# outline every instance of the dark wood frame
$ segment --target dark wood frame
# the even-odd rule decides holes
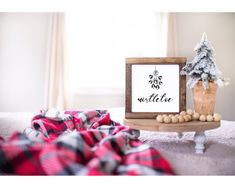
[[[179,65],[179,72],[186,63],[186,57],[167,57],[165,58],[126,58],[126,91],[125,96],[126,94],[125,103],[125,118],[150,119],[155,119],[158,114],[162,114],[164,112],[132,112],[132,65],[137,64],[144,64],[142,65],[149,64],[168,64],[170,65],[175,64]],[[186,76],[184,76],[180,75],[179,80],[179,94],[180,100],[179,98],[180,105],[179,110],[181,111],[186,109]]]

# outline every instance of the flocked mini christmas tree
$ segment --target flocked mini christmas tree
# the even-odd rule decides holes
[[[208,82],[212,81],[221,86],[225,83],[224,79],[221,77],[221,73],[217,67],[215,62],[214,55],[215,57],[215,52],[212,46],[208,40],[206,35],[204,32],[201,41],[197,44],[194,50],[196,51],[196,55],[193,60],[189,62],[183,67],[181,71],[181,75],[188,75],[189,77],[187,84],[188,87],[193,88],[195,84],[199,81],[202,81],[204,88],[207,89],[208,87]]]

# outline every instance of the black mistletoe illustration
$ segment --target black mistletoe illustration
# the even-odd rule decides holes
[[[162,80],[162,76],[158,74],[160,73],[156,70],[156,69],[156,65],[155,68],[155,70],[152,72],[154,73],[149,75],[150,81],[149,79],[149,84],[151,84],[151,86],[153,89],[157,89],[158,90],[163,83]]]

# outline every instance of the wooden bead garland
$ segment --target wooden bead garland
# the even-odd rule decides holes
[[[221,120],[222,118],[220,114],[216,113],[213,115],[206,115],[200,114],[196,112],[191,109],[186,110],[188,111],[182,111],[178,114],[174,115],[172,114],[166,115],[168,114],[158,115],[156,118],[157,122],[162,123],[179,123],[188,122],[193,120],[194,121],[210,122],[214,121],[217,122]]]

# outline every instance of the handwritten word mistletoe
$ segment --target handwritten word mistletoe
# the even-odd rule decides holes
[[[222,86],[225,82],[224,78],[222,78],[221,73],[221,72],[216,65],[214,57],[215,53],[214,49],[208,40],[206,35],[204,32],[200,43],[197,44],[194,50],[196,51],[196,55],[192,61],[191,62],[187,62],[186,66],[183,67],[181,71],[181,75],[188,75],[189,77],[187,84],[188,87],[193,88],[195,84],[199,81],[202,81],[204,89],[208,89],[208,82],[213,81],[211,82],[215,82],[218,86]]]

